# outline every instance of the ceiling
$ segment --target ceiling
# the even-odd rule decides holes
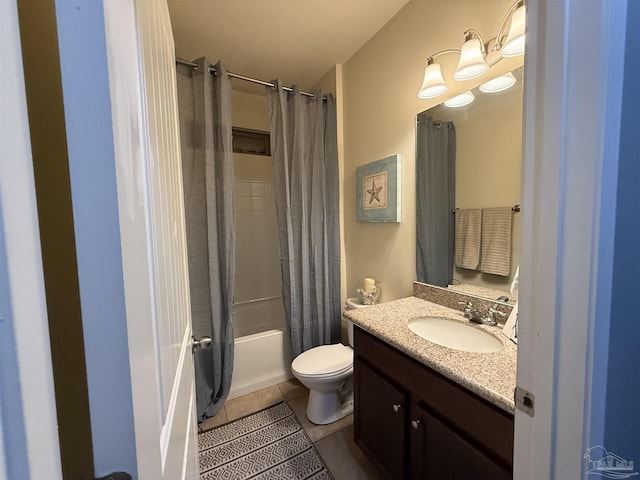
[[[212,63],[220,59],[231,72],[268,81],[278,78],[286,85],[297,84],[304,90],[309,90],[334,64],[343,64],[406,4],[407,0],[168,0],[177,57],[189,61],[205,55]],[[262,94],[264,88],[239,80],[233,80],[233,89]]]

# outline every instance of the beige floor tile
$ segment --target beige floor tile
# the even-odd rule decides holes
[[[354,434],[353,425],[350,425],[316,442],[315,445],[318,451],[336,480],[381,480],[384,478],[369,461],[353,440]]]
[[[228,401],[224,404],[228,420],[228,422],[257,411],[268,407],[284,400],[279,387],[275,385]]]
[[[339,430],[344,428],[353,423],[353,413],[333,423],[326,425],[316,425],[309,421],[305,414],[307,402],[308,394],[307,392],[304,396],[297,397],[287,402],[312,441],[315,442]]]
[[[229,421],[226,414],[225,406],[223,406],[214,417],[212,417],[199,424],[199,431],[205,431],[213,428],[228,422]]]
[[[303,385],[296,379],[292,379],[285,382],[278,384],[278,388],[279,388],[283,396],[286,401],[299,397],[308,393],[308,389]]]

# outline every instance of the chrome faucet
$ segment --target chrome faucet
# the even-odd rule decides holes
[[[482,323],[482,316],[480,312],[474,307],[471,301],[463,302],[459,301],[458,303],[465,306],[463,313],[465,318],[466,318],[473,322],[478,323]]]
[[[478,309],[474,307],[471,301],[466,302],[457,302],[460,304],[465,306],[463,313],[465,318],[468,318],[471,322],[493,326],[497,326],[498,322],[496,316],[506,317],[506,314],[497,309],[498,304],[494,304],[491,308],[490,307],[484,315]]]
[[[491,308],[489,308],[484,318],[482,318],[482,323],[493,326],[496,326],[498,323],[496,316],[497,315],[501,316],[502,318],[506,317],[506,313],[502,312],[497,309],[498,304],[494,304]]]

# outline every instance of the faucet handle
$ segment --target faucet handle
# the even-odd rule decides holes
[[[498,304],[494,304],[489,310],[489,312],[492,316],[493,315],[497,314],[504,318],[505,316],[506,318],[507,314],[498,310],[499,305]]]
[[[499,305],[495,304],[487,310],[486,316],[483,320],[483,323],[495,326],[497,323],[496,315],[500,315],[502,318],[506,317],[506,314],[502,312],[497,309],[498,306]]]
[[[471,301],[463,302],[465,301],[458,301],[457,303],[461,305],[465,305],[464,311],[464,315],[466,318],[470,318],[471,311],[474,309],[473,305]]]

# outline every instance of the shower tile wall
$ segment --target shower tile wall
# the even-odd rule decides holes
[[[274,196],[273,181],[265,179],[236,178],[235,190],[236,240],[236,269],[234,317],[234,335],[239,337],[267,330],[284,328],[284,312],[281,294],[281,276],[279,260],[279,249]]]

